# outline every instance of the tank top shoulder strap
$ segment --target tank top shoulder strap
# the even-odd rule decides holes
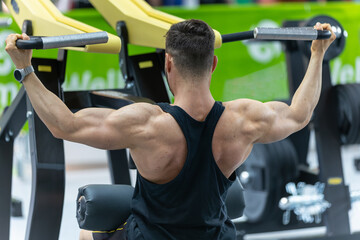
[[[222,104],[222,102],[215,102],[214,106],[209,113],[208,117],[207,115],[208,122],[209,128],[210,126],[214,128],[215,128],[221,116],[225,109],[225,108]]]
[[[176,121],[180,127],[184,134],[187,139],[188,139],[189,129],[187,126],[187,121],[188,121],[186,112],[182,109],[180,107],[174,106],[169,105],[171,104],[165,103],[157,103],[157,104],[163,111],[168,113],[173,116],[173,117]]]
[[[209,113],[205,121],[207,123],[207,127],[210,131],[208,132],[211,133],[210,139],[211,137],[211,139],[217,124],[225,109],[225,108],[222,104],[222,102],[216,101],[212,109]]]
[[[208,119],[216,125],[216,124],[220,118],[225,108],[220,101],[216,101],[213,107],[209,113],[205,121]]]

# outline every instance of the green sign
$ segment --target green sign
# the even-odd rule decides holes
[[[352,3],[311,3],[280,4],[267,6],[251,5],[237,5],[233,6],[225,5],[202,6],[198,9],[162,8],[161,10],[186,19],[193,18],[204,20],[223,34],[250,30],[257,26],[278,27],[286,20],[304,20],[319,15],[328,15],[338,20],[348,32],[348,36],[345,50],[340,56],[331,62],[332,70],[332,80],[334,84],[360,82],[360,14],[360,5]],[[278,42],[259,42],[244,41],[225,44],[214,52],[219,58],[218,66],[213,76],[211,90],[216,100],[226,101],[244,97],[266,101],[276,99],[283,99],[288,97],[286,66],[282,45]],[[122,87],[124,83],[119,67],[118,55],[84,53],[71,51],[68,55],[66,78],[64,85],[64,90],[74,90],[116,88]],[[13,22],[12,27],[0,29],[0,39],[3,46],[0,51],[0,112],[15,97],[20,86],[13,78],[12,73],[14,69],[10,59],[4,50],[4,41],[7,35],[13,32],[20,32]],[[91,9],[69,11],[68,16],[103,30],[115,33],[96,10]],[[57,50],[34,50],[34,57],[57,58]],[[130,46],[130,54],[135,54],[153,51],[152,49],[135,46]]]
[[[318,15],[327,15],[337,19],[348,33],[347,43],[345,49],[341,55],[331,62],[332,70],[332,80],[334,84],[360,82],[360,4],[341,3],[297,3],[279,4],[267,6],[247,5],[213,7],[215,6],[205,6],[200,9],[184,11],[177,9],[169,9],[168,12],[184,18],[198,18],[207,22],[214,28],[224,34],[252,29],[256,26],[263,26],[274,27],[281,26],[284,20],[306,20]],[[227,101],[242,97],[257,99],[263,101],[286,98],[288,96],[285,58],[280,42],[243,42],[224,44],[220,49],[216,50],[216,54],[219,58],[219,65],[213,76],[213,81],[211,87],[212,92],[216,99]]]

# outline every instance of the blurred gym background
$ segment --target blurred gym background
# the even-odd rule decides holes
[[[198,18],[206,21],[213,27],[223,33],[249,30],[257,26],[280,27],[285,20],[305,20],[318,15],[330,15],[340,22],[349,35],[344,51],[340,56],[331,61],[331,75],[333,84],[360,83],[360,6],[354,1],[326,1],[244,0],[148,0],[147,2],[158,9],[183,18]],[[288,91],[286,59],[283,45],[278,42],[268,42],[257,44],[246,42],[232,43],[215,51],[220,60],[219,66],[214,75],[212,91],[217,100],[225,101],[243,97],[247,97],[265,101],[276,99],[286,99],[289,95]],[[63,214],[59,240],[77,239],[79,231],[75,216],[77,189],[81,186],[93,183],[111,183],[106,151],[104,151],[65,141],[66,182]],[[125,86],[119,67],[118,56],[102,54],[89,54],[69,52],[64,90],[73,90],[119,88]],[[12,190],[13,203],[14,203],[11,222],[10,240],[25,239],[32,180],[28,130],[26,125],[15,141]],[[115,33],[87,0],[53,0],[55,4],[65,15],[107,31]],[[360,190],[360,146],[356,143],[343,145],[341,149],[345,184],[352,190]],[[2,47],[0,51],[0,112],[14,99],[20,86],[11,78],[14,67]],[[317,236],[324,235],[326,231],[324,225],[297,230],[283,231],[272,230],[267,233],[254,233],[246,235],[244,239],[280,239],[303,236]],[[1,45],[10,32],[21,32],[9,15],[3,3],[1,17],[8,24],[0,28]],[[312,171],[320,171],[316,150],[314,132],[311,130],[309,148],[306,158],[307,164]],[[351,232],[360,232],[360,202],[354,202],[349,214]],[[34,51],[34,57],[56,58],[57,50],[49,50],[45,52]],[[129,46],[130,55],[149,51],[149,49],[135,46]],[[134,185],[136,170],[131,170],[132,184]],[[237,219],[241,222],[247,219]]]

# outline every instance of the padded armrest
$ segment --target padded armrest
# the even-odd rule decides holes
[[[93,184],[95,185],[87,185],[79,188],[77,200],[77,211],[76,215],[79,226],[82,229],[97,231],[106,231],[115,229],[125,222],[131,213],[131,200],[134,192],[134,188],[128,185]]]

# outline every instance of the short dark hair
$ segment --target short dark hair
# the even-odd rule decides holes
[[[200,20],[191,19],[172,25],[166,36],[166,52],[173,56],[175,66],[176,66],[184,77],[193,76],[198,77],[203,75],[207,70],[211,69],[213,61],[215,36],[211,27],[206,23]]]

